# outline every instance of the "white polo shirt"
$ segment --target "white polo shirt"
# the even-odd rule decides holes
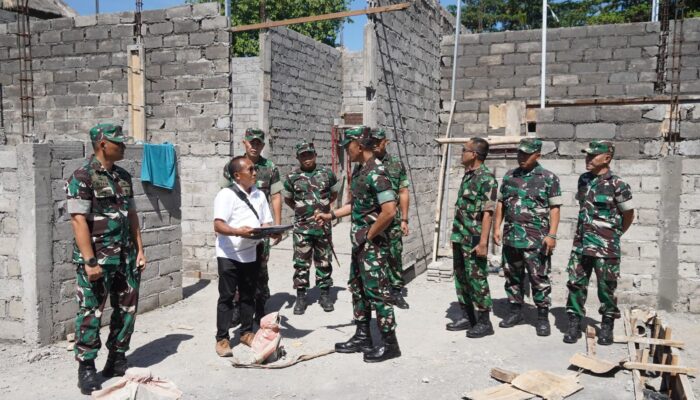
[[[214,202],[214,220],[219,219],[225,221],[230,227],[239,228],[246,226],[257,228],[264,224],[271,224],[273,220],[265,194],[254,186],[251,189],[250,193],[246,193],[238,184],[234,183],[247,196],[249,201],[259,215],[258,219],[245,202],[239,198],[231,188],[224,188],[219,191]],[[226,236],[218,233],[216,243],[216,256],[227,258],[246,263],[256,261],[256,245],[262,240],[244,238],[237,236]]]

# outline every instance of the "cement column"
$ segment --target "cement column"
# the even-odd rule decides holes
[[[678,270],[679,263],[678,254],[680,204],[679,200],[682,190],[682,158],[678,156],[669,156],[661,159],[659,163],[661,182],[660,187],[662,188],[660,201],[659,226],[660,237],[659,246],[658,293],[657,305],[660,309],[672,311],[678,299],[678,281],[679,277]]]
[[[364,28],[363,68],[364,72],[364,84],[366,92],[366,97],[363,106],[363,125],[375,128],[377,127],[377,111],[376,90],[378,82],[377,79],[377,63],[378,53],[377,40],[375,30],[375,23],[369,19]]]
[[[263,151],[263,156],[266,157],[273,153],[272,142],[273,132],[270,132],[269,110],[272,96],[271,91],[271,64],[272,52],[271,39],[269,33],[259,33],[259,45],[260,47],[259,56],[262,74],[261,75],[261,80],[259,122],[259,127],[266,133],[266,145]]]
[[[44,345],[49,343],[53,326],[51,311],[51,295],[53,260],[52,250],[53,246],[53,229],[51,223],[53,212],[50,166],[51,160],[49,144],[21,144],[17,146],[18,152],[18,178],[21,183],[19,187],[18,223],[23,228],[19,230],[18,257],[22,275],[24,294],[23,292],[25,335],[25,341]]]

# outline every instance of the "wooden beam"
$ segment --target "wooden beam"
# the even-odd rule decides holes
[[[499,368],[492,368],[490,372],[490,376],[495,379],[499,381],[507,383],[511,383],[518,375],[518,373]]]
[[[442,209],[444,192],[443,188],[445,181],[447,170],[449,164],[447,159],[448,153],[448,145],[443,145],[441,153],[441,162],[438,180],[438,196],[436,205],[434,227],[434,231],[432,249],[432,262],[436,261],[438,256],[439,238],[440,231],[441,213],[447,211]],[[450,106],[450,112],[446,132],[445,139],[449,139],[455,109],[456,101],[451,101]]]
[[[518,144],[521,139],[525,138],[525,136],[491,136],[483,138],[491,145],[495,145]],[[469,142],[472,138],[435,138],[434,140],[440,144],[461,144]]]
[[[618,97],[604,98],[586,98],[549,100],[545,102],[545,107],[589,106],[598,105],[621,105],[644,104],[668,104],[672,101],[671,96],[665,95],[659,95],[657,96],[636,97],[622,98]],[[696,95],[683,95],[678,98],[679,103],[683,103],[696,102],[700,101],[700,96]],[[540,108],[540,102],[538,101],[527,101],[526,108]]]
[[[145,107],[146,103],[145,90],[144,49],[142,44],[134,44],[127,47],[127,61],[128,65],[127,76],[128,89],[127,87],[128,105],[129,129],[129,135],[136,141],[147,141],[146,128],[146,120]]]
[[[261,23],[237,26],[228,29],[232,32],[238,32],[262,29],[304,23],[314,22],[326,20],[345,18],[355,16],[397,11],[407,9],[411,4],[407,2],[398,4],[371,8],[359,10],[346,11],[334,13],[312,16],[289,19],[277,21],[270,21]]]
[[[632,374],[633,386],[634,390],[635,400],[643,400],[644,396],[643,392],[643,388],[641,384],[641,376],[639,370],[633,370],[631,376]],[[624,312],[623,318],[625,333],[628,336],[632,336],[632,323],[630,320],[630,314],[629,309],[625,309]],[[636,359],[636,349],[634,343],[628,341],[627,345],[630,358],[632,360]]]
[[[630,342],[640,344],[663,346],[683,348],[685,344],[683,341],[660,339],[642,337],[614,336],[614,342],[619,343],[623,343]]]
[[[697,368],[664,364],[657,364],[638,362],[633,362],[629,361],[623,363],[623,367],[627,369],[636,370],[641,370],[659,372],[678,373],[683,374],[687,374],[693,376],[699,372]]]

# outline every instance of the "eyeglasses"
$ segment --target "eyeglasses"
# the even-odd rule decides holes
[[[464,147],[463,146],[462,151],[463,153],[467,152],[476,153],[476,151],[475,150],[471,150]]]

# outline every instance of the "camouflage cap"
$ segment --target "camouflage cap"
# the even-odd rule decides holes
[[[117,143],[121,143],[125,142],[126,138],[124,134],[121,126],[109,123],[105,123],[94,126],[89,132],[90,138],[92,142],[97,142],[104,139],[113,142]]]
[[[609,153],[614,154],[615,150],[614,144],[612,142],[605,140],[595,140],[590,142],[588,147],[581,150],[581,152],[595,155]]]
[[[247,141],[251,141],[256,139],[261,141],[264,142],[265,134],[263,130],[251,128],[247,128],[245,132],[245,134],[244,139]]]
[[[518,151],[521,151],[525,153],[530,154],[536,153],[541,151],[542,145],[542,141],[537,138],[522,138],[518,146]]]
[[[384,130],[382,129],[375,129],[371,131],[371,137],[376,139],[381,140],[386,139],[386,134]]]
[[[365,126],[358,126],[351,129],[346,130],[344,135],[344,139],[340,142],[340,146],[344,147],[348,145],[352,141],[370,137],[370,128]]]
[[[311,152],[315,154],[317,154],[316,153],[313,142],[308,142],[304,140],[296,145],[296,155],[298,156],[306,152]]]

